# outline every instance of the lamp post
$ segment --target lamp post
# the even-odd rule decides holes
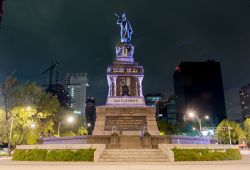
[[[75,122],[73,121],[75,120],[73,116],[70,116],[67,118],[67,122],[71,124],[71,123]],[[59,121],[58,126],[58,130],[57,128],[58,133],[58,137],[60,137],[60,131],[61,125],[61,121]]]
[[[199,125],[199,130],[201,135],[202,129],[201,119],[193,112],[189,112],[188,115],[188,117],[196,119]],[[207,116],[206,114],[204,118],[208,120],[209,118],[208,114]]]

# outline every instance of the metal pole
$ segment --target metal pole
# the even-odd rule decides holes
[[[198,118],[199,126],[200,130],[200,134],[202,132],[201,119]]]
[[[202,130],[201,119],[197,116],[196,115],[197,122],[198,121],[199,125],[200,137],[202,133]]]
[[[12,132],[14,119],[15,118],[11,117],[11,124],[9,136],[8,143],[8,155],[9,157],[11,153],[10,149],[11,141]]]
[[[229,138],[230,146],[232,144],[231,140],[230,127],[229,125],[228,128]]]
[[[58,127],[58,137],[60,137],[60,130],[61,122],[59,120]]]

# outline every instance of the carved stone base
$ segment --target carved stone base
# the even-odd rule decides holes
[[[147,128],[147,129],[150,135],[160,135],[157,125],[155,117],[155,109],[154,107],[146,106],[117,106],[103,105],[105,106],[100,106],[96,107],[96,120],[93,135],[111,135],[112,131],[116,130],[118,134],[123,135],[141,135],[143,129],[146,124]]]

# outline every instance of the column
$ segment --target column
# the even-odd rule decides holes
[[[143,76],[139,76],[141,77],[138,77],[139,81],[139,93],[140,95],[138,96],[142,97],[143,96],[142,91],[142,84]]]
[[[109,74],[108,76],[107,74],[108,87],[109,85],[108,97],[111,96],[112,90],[112,84],[110,78]]]
[[[136,93],[135,96],[139,96],[138,89],[138,81],[139,81],[137,76],[134,77],[135,81],[135,86],[136,90],[135,88]]]
[[[117,96],[116,89],[117,91],[117,85],[116,87],[117,82],[116,84],[117,78],[117,76],[114,76],[113,79],[114,91],[114,95],[112,96]]]

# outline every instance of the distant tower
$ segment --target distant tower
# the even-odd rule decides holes
[[[88,86],[87,73],[67,73],[67,74],[64,80],[64,85],[67,90],[68,94],[70,95],[71,101],[70,106],[74,111],[74,113],[78,114],[82,114],[85,115],[85,111],[86,93],[86,87]]]
[[[176,70],[174,73],[174,84],[176,99],[177,123],[182,123],[188,111],[195,111],[198,116],[201,117],[208,114],[211,119],[209,121],[215,126],[224,119],[227,118],[226,114],[224,94],[222,79],[220,64],[219,62],[211,61],[205,62],[182,62],[178,67],[177,65]]]
[[[240,94],[240,100],[242,112],[243,118],[244,120],[248,118],[250,118],[250,84],[247,85],[242,87],[239,92]]]

